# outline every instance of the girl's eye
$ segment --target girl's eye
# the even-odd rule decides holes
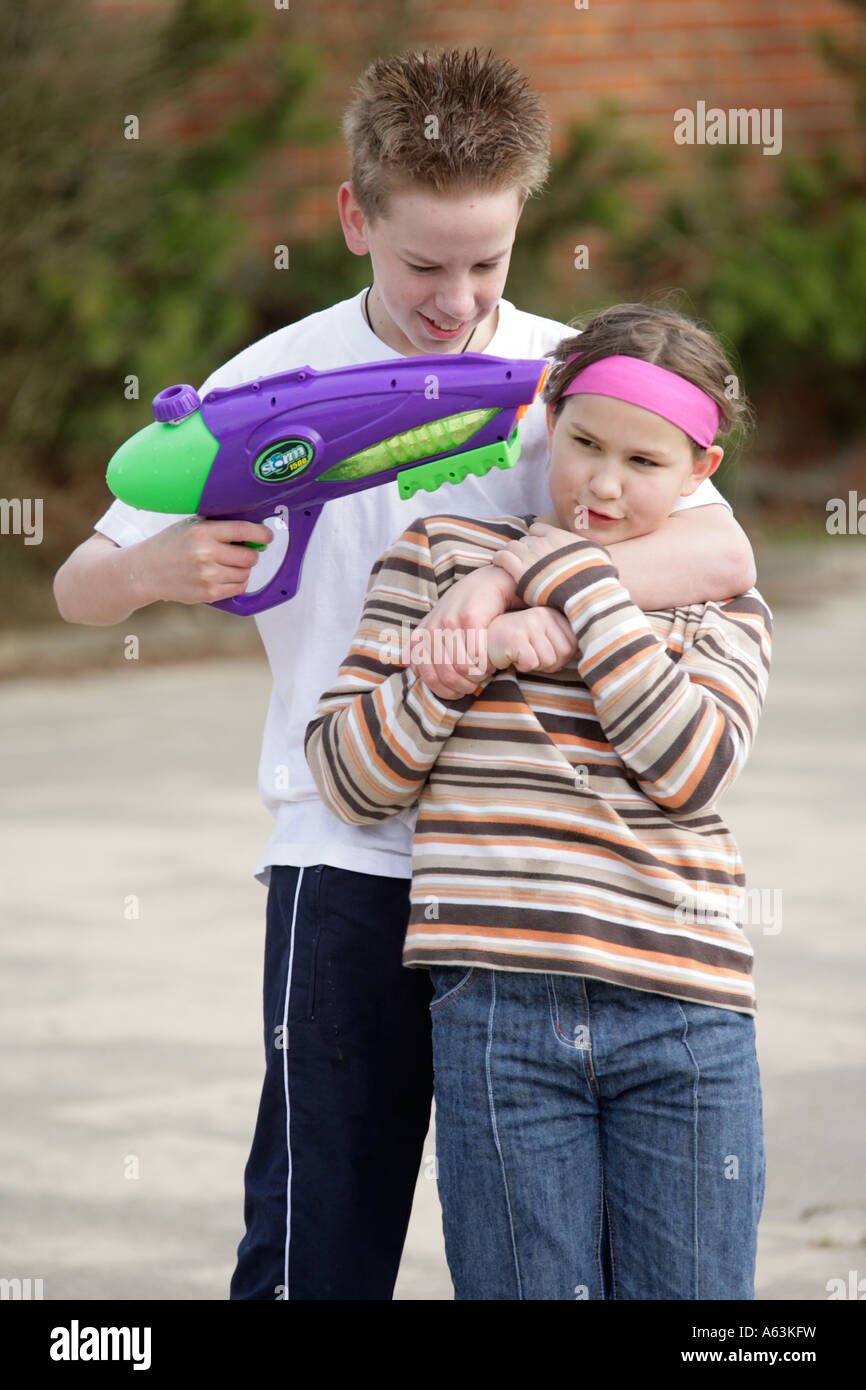
[[[597,448],[596,442],[583,437],[577,436],[573,436],[574,441],[583,446],[590,448]],[[645,464],[650,467],[660,467],[660,465],[653,460],[640,456],[632,456],[632,460],[638,463]]]

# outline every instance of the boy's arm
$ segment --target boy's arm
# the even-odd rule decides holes
[[[352,824],[375,823],[414,803],[442,747],[474,698],[473,692],[453,701],[440,701],[418,677],[403,665],[411,632],[435,603],[438,593],[424,520],[417,520],[373,567],[359,627],[334,684],[322,695],[305,735],[305,756],[323,801],[340,820]],[[491,677],[475,677],[474,689],[481,688]]]
[[[729,597],[752,588],[756,579],[755,563],[748,539],[724,503],[678,510],[651,534],[609,545],[608,549],[623,584],[638,607],[646,611]],[[486,565],[458,581],[442,597],[422,625],[431,633],[476,632],[487,628],[493,619],[517,601],[513,584],[504,570],[496,576],[496,566]],[[455,698],[474,688],[471,677],[460,661],[427,662],[413,667],[438,696]],[[438,643],[439,649],[449,650],[447,643]]]
[[[636,605],[645,611],[725,599],[753,588],[756,581],[755,561],[748,538],[726,505],[722,503],[684,509],[673,513],[651,534],[609,545],[608,549],[621,581]]]
[[[755,733],[766,692],[773,618],[758,593],[744,594],[725,603],[708,603],[694,643],[681,659],[675,661],[621,583],[606,551],[585,539],[546,553],[544,535],[510,543],[493,561],[513,574],[519,595],[529,604],[555,606],[568,617],[579,645],[578,669],[592,695],[597,715],[611,745],[647,796],[668,811],[687,816],[713,804],[742,768]]]
[[[267,545],[274,539],[268,527],[252,522],[203,520],[196,516],[164,515],[132,508],[116,499],[99,523],[119,539],[96,532],[75,549],[59,569],[54,580],[54,593],[60,615],[67,622],[107,626],[124,620],[137,610],[161,599],[190,604],[216,601],[244,593],[259,552],[236,542],[249,541]],[[236,386],[261,374],[256,343],[211,372],[199,389],[201,400],[214,387]]]
[[[265,526],[245,521],[203,521],[193,517],[183,519],[134,544],[121,546],[98,532],[77,547],[59,569],[54,580],[54,593],[60,615],[68,622],[107,626],[122,621],[138,609],[161,599],[193,604],[234,596],[245,591],[251,567],[256,563],[259,552],[233,542],[247,540],[269,544],[274,534]]]

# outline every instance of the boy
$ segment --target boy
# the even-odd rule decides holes
[[[298,595],[256,618],[275,678],[259,766],[260,791],[276,825],[255,876],[269,887],[265,957],[265,1077],[254,1142],[245,1174],[247,1226],[230,1292],[234,1299],[390,1299],[396,1278],[429,1116],[432,1083],[427,976],[400,966],[411,872],[411,816],[364,828],[344,825],[321,803],[304,758],[303,738],[308,720],[354,633],[371,563],[419,513],[419,498],[403,503],[392,488],[377,488],[328,504],[313,534]],[[351,155],[351,177],[337,193],[341,224],[350,252],[371,257],[374,275],[370,289],[256,342],[210,376],[201,392],[308,364],[320,370],[403,355],[488,351],[498,356],[540,358],[570,331],[569,326],[521,312],[501,297],[523,202],[542,187],[549,165],[548,123],[541,104],[514,66],[494,55],[457,51],[409,54],[374,62],[363,75],[343,124]],[[54,586],[61,614],[69,621],[109,624],[158,599],[193,603],[243,593],[257,555],[234,541],[270,539],[269,528],[241,522],[209,522],[138,512],[116,501],[59,572]],[[751,552],[727,505],[709,482],[652,536],[625,542],[612,553],[635,602],[647,608],[740,592],[755,582]],[[425,494],[421,509],[485,515],[547,511],[544,412],[537,401],[521,422],[522,454],[516,469]],[[454,588],[443,621],[453,623],[462,601]],[[430,113],[438,118],[438,138],[428,139]],[[275,1046],[287,1026],[288,1046]]]

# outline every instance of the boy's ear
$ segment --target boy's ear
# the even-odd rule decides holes
[[[340,184],[338,191],[338,211],[343,232],[347,247],[352,253],[361,256],[369,254],[369,247],[367,241],[367,221],[355,198],[350,180]]]
[[[708,448],[702,458],[695,462],[680,495],[685,496],[691,495],[705,479],[709,478],[718,468],[724,455],[724,450],[721,446],[713,445]]]

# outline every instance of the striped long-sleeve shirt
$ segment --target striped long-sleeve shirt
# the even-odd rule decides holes
[[[740,925],[746,880],[735,840],[713,805],[744,765],[766,695],[773,617],[756,589],[727,601],[643,613],[632,601],[606,551],[582,537],[526,570],[517,591],[529,606],[552,605],[567,616],[579,644],[573,660],[557,674],[519,674],[512,668],[483,679],[477,694],[441,701],[407,669],[406,637],[451,585],[526,531],[533,518],[506,517],[484,522],[453,516],[416,520],[372,570],[359,629],[333,686],[322,697],[306,734],[306,755],[321,795],[336,815],[352,824],[376,821],[419,803],[414,842],[410,917],[403,958],[406,965],[446,964],[574,974],[753,1014],[752,948]]]

